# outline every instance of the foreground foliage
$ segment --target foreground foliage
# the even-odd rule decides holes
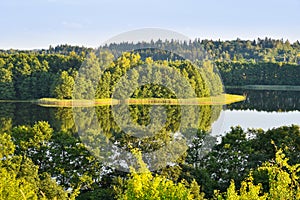
[[[268,189],[265,191],[261,183],[255,183],[252,171],[246,179],[242,181],[240,189],[236,189],[234,181],[232,180],[226,192],[221,194],[216,189],[214,199],[241,200],[247,200],[251,199],[255,200],[278,199],[300,199],[300,185],[299,180],[300,164],[290,165],[282,150],[280,148],[276,153],[275,160],[263,163],[263,165],[257,169],[257,172],[266,172],[267,174]],[[116,186],[117,195],[117,199],[149,199],[153,200],[164,199],[204,199],[204,193],[200,193],[200,188],[194,179],[190,185],[184,180],[182,180],[177,184],[160,175],[153,176],[142,160],[141,152],[134,150],[136,156],[139,164],[139,170],[137,171],[131,167],[131,172],[128,179],[123,182],[121,188]]]
[[[275,149],[271,141],[279,148],[281,148],[284,153],[289,160],[289,164],[292,165],[300,163],[299,152],[300,148],[299,144],[300,134],[299,126],[294,125],[290,126],[284,126],[266,131],[259,129],[250,129],[246,131],[239,127],[235,127],[223,137],[221,143],[213,146],[209,153],[205,156],[200,157],[203,143],[203,141],[207,141],[205,134],[198,135],[195,139],[193,144],[190,149],[185,163],[181,165],[182,169],[181,177],[190,180],[195,179],[201,186],[208,199],[214,196],[214,190],[218,190],[221,192],[225,192],[230,185],[232,179],[234,180],[238,189],[241,187],[241,183],[253,170],[253,176],[256,182],[262,183],[263,188],[266,193],[269,189],[267,179],[268,181],[267,173],[258,172],[257,169],[265,162],[271,161],[275,159]],[[192,156],[199,152],[199,157]]]
[[[11,140],[10,136],[6,134],[0,134],[0,155],[1,159],[0,164],[0,199],[6,200],[21,199],[68,199],[69,196],[71,199],[75,199],[75,195],[68,196],[68,192],[64,191],[62,187],[57,184],[50,176],[48,173],[38,174],[38,168],[28,157],[24,156],[20,156],[14,155],[15,146]]]
[[[241,188],[238,190],[235,189],[235,184],[232,180],[230,186],[227,190],[228,193],[224,194],[225,199],[232,200],[253,199],[257,200],[274,199],[300,199],[300,187],[299,180],[300,164],[292,165],[292,166],[288,164],[288,158],[286,158],[281,149],[276,152],[276,158],[274,162],[267,162],[263,164],[263,166],[259,167],[257,171],[263,171],[267,172],[268,176],[268,185],[269,189],[267,192],[263,192],[263,187],[261,183],[255,184],[254,179],[252,173],[250,173],[249,177],[241,183]],[[221,199],[221,196],[218,197]]]
[[[182,156],[177,162],[158,171],[150,172],[141,158],[141,151],[133,150],[138,162],[138,167],[132,168],[130,174],[107,168],[85,149],[83,144],[73,135],[69,132],[65,131],[58,132],[53,130],[47,122],[38,122],[32,126],[17,126],[0,134],[0,199],[75,199],[112,199],[116,198],[123,199],[251,199],[299,199],[299,183],[299,144],[300,133],[299,126],[282,127],[266,131],[257,129],[244,131],[239,127],[234,128],[222,138],[221,143],[213,146],[206,156],[200,156],[208,142],[214,144],[215,138],[207,138],[205,131],[199,131],[186,155]],[[70,127],[65,124],[62,128]]]
[[[148,199],[146,200],[167,199],[171,200],[176,199],[190,199],[188,200],[197,199],[204,199],[204,194],[200,193],[200,188],[196,182],[192,180],[191,185],[184,180],[178,183],[172,181],[161,175],[157,175],[153,176],[149,170],[148,170],[146,165],[143,161],[141,152],[135,149],[131,151],[136,157],[138,165],[138,171],[131,167],[131,172],[129,176],[129,179],[125,180],[121,187],[115,187],[117,194],[117,198],[121,200]]]

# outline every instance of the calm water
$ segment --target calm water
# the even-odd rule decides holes
[[[243,94],[247,95],[247,99],[243,102],[240,102],[229,105],[226,106],[226,109],[222,111],[219,118],[213,125],[213,134],[218,135],[219,133],[223,134],[230,129],[231,126],[236,126],[238,125],[245,129],[250,128],[261,128],[265,130],[272,128],[281,126],[286,125],[296,124],[300,125],[300,91],[270,91],[248,90],[238,90],[227,90],[228,93]]]
[[[212,124],[212,131],[213,135],[217,135],[224,134],[224,132],[229,131],[231,126],[235,126],[239,125],[244,128],[260,128],[267,129],[284,125],[299,124],[300,126],[300,92],[293,91],[289,92],[285,91],[266,91],[244,90],[227,90],[228,93],[243,94],[247,94],[247,99],[243,102],[228,105],[223,110],[219,107],[210,108],[211,106],[201,107],[200,112],[201,117],[199,126],[203,128],[210,129],[210,125]],[[48,121],[55,130],[66,130],[75,131],[76,127],[74,121],[72,108],[48,108],[29,103],[0,103],[0,127],[2,131],[8,130],[13,126],[26,124],[31,125],[40,120]],[[131,117],[136,119],[136,123],[146,126],[150,119],[146,117],[149,113],[145,107],[131,106]],[[99,122],[105,126],[107,121],[111,122],[112,116],[106,115],[109,111],[110,107],[104,107],[96,109]],[[171,114],[176,115],[178,112],[178,107],[174,106],[170,106],[166,108]],[[171,122],[179,121],[178,117],[169,115],[168,117],[173,119],[167,124],[176,127],[176,124]],[[136,114],[142,112],[142,114]]]

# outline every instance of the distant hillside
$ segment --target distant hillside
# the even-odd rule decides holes
[[[238,39],[230,41],[220,41],[194,39],[194,41],[175,41],[177,40],[165,41],[160,40],[149,42],[143,42],[135,44],[133,43],[125,43],[105,45],[101,48],[110,50],[114,55],[117,55],[119,51],[128,51],[146,48],[160,48],[171,51],[189,59],[204,58],[220,61],[253,61],[257,62],[261,61],[268,62],[277,62],[300,63],[300,42],[298,41],[291,43],[287,40],[276,40],[269,38],[261,39],[259,38],[255,40],[244,40]],[[86,54],[92,50],[92,48],[73,46],[65,44],[54,47],[50,46],[49,49],[45,49],[29,51],[7,50],[1,50],[1,52],[12,54],[20,52],[26,53],[31,52],[49,54],[59,53],[58,54],[68,55],[72,52],[74,52],[78,55]]]

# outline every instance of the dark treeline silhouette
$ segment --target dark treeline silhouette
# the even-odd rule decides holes
[[[237,94],[242,94],[246,95],[246,100],[242,102],[238,102],[233,104],[227,105],[228,110],[229,109],[240,110],[252,110],[274,112],[280,111],[284,112],[289,111],[293,111],[297,110],[300,111],[300,96],[298,91],[283,91],[255,90],[233,89],[229,89],[225,92]]]

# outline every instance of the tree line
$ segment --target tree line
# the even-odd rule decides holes
[[[275,40],[268,38],[250,41],[248,40],[217,41],[197,39],[193,41],[178,41],[174,40],[168,41],[156,41],[136,43],[125,43],[105,45],[95,51],[90,48],[66,45],[62,45],[45,49],[28,51],[22,50],[0,50],[0,93],[1,99],[36,99],[46,97],[51,97],[63,99],[68,99],[72,98],[73,88],[81,66],[89,59],[94,59],[91,64],[98,66],[94,74],[98,75],[101,73],[101,60],[112,59],[115,66],[110,68],[110,72],[106,71],[102,81],[88,85],[83,85],[83,89],[85,88],[94,89],[98,97],[107,96],[106,92],[96,91],[95,85],[114,85],[111,81],[115,81],[131,67],[126,66],[126,59],[129,59],[129,66],[133,61],[127,56],[122,55],[122,52],[130,52],[139,54],[141,62],[146,62],[146,57],[152,57],[153,62],[165,61],[167,66],[171,66],[180,69],[182,73],[190,79],[193,75],[185,75],[192,72],[186,70],[190,64],[183,60],[187,59],[199,66],[205,65],[197,60],[203,61],[207,60],[218,69],[225,85],[249,85],[254,84],[277,85],[299,85],[300,67],[299,68],[300,46],[298,41],[291,44],[289,41]],[[180,62],[184,62],[187,67],[184,73]],[[165,50],[157,52],[150,51],[155,48]],[[109,51],[109,55],[101,52]],[[107,80],[112,78],[116,80]]]
[[[285,64],[279,62],[275,63],[271,62],[258,62],[260,63],[239,61],[235,62],[231,61],[229,62],[216,62],[217,67],[221,75],[223,81],[226,86],[232,86],[255,85],[300,85],[300,66],[295,64],[289,63],[283,63]]]
[[[50,55],[34,53],[20,53],[14,54],[0,53],[0,93],[1,99],[37,99],[43,97],[51,97],[58,96],[55,92],[57,85],[61,84],[63,88],[61,80],[65,80],[70,81],[69,76],[75,76],[75,71],[79,69],[84,58],[72,53],[68,56],[57,54],[48,54]]]
[[[130,51],[135,49],[154,48],[162,49],[171,51],[185,58],[193,60],[201,58],[207,58],[219,61],[243,61],[241,60],[258,62],[262,61],[267,62],[278,62],[299,63],[300,53],[300,42],[296,40],[293,44],[289,40],[266,38],[259,38],[252,40],[243,40],[238,38],[235,40],[228,40],[224,41],[220,40],[210,40],[197,38],[194,40],[185,41],[171,40],[161,40],[146,42],[131,43],[129,42],[107,44],[100,47],[102,49],[110,49],[115,56],[120,52]],[[29,50],[16,50],[12,49],[8,50],[0,50],[2,52],[11,54],[22,53],[54,54],[70,55],[69,53],[74,52],[78,55],[86,55],[93,50],[92,48],[73,46],[65,44],[66,45],[59,45],[55,47],[49,46],[49,49]]]
[[[149,85],[135,91],[134,97],[140,97],[141,95],[149,97],[154,96],[159,97],[163,95],[166,89],[161,88],[157,81],[167,79],[171,82],[176,85],[177,81],[170,78],[168,73],[165,69],[176,69],[173,73],[179,73],[192,87],[195,91],[197,97],[208,96],[214,94],[220,94],[223,90],[220,78],[214,73],[212,63],[206,62],[202,68],[195,67],[191,62],[182,60],[168,61],[161,61],[163,60],[154,61],[149,58],[143,61],[139,54],[127,52],[118,58],[114,60],[112,54],[100,52],[100,55],[91,52],[86,60],[83,56],[78,55],[72,51],[69,55],[53,54],[38,54],[32,53],[28,54],[24,53],[14,54],[0,54],[0,91],[1,99],[36,99],[46,97],[52,97],[60,99],[71,99],[76,79],[76,98],[111,98],[114,86],[129,69],[133,70],[131,79],[137,83],[146,78],[145,74],[148,74],[149,81],[154,83],[157,82],[156,86]],[[107,59],[112,59],[109,67],[101,72],[101,67],[103,56]],[[137,70],[133,69],[136,66],[143,66],[143,73],[139,73]],[[156,65],[156,71],[150,70],[152,65]],[[99,78],[101,73],[103,73],[102,78]],[[86,96],[87,90],[89,95],[93,96]],[[98,56],[102,56],[101,60]],[[131,84],[127,82],[123,84]]]

